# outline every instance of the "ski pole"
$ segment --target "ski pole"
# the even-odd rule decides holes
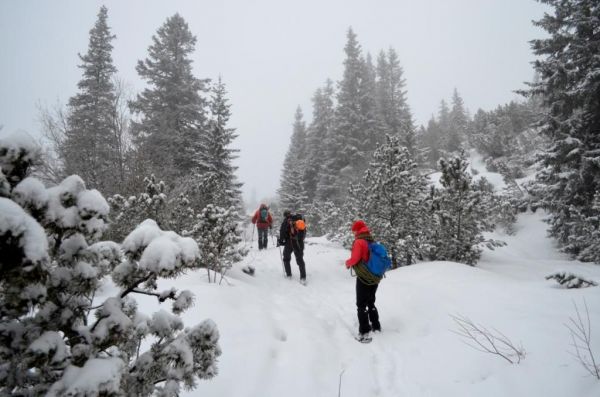
[[[285,271],[285,266],[284,266],[282,254],[281,250],[281,246],[279,244],[278,246],[280,255],[280,259],[282,264],[282,266],[284,277],[288,276],[287,275]]]
[[[252,229],[251,244],[251,248],[253,244],[253,239],[255,227],[254,223]]]

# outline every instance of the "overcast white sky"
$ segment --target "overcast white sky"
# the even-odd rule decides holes
[[[0,0],[0,125],[4,125],[3,134],[20,129],[39,135],[36,104],[64,103],[75,93],[79,74],[77,52],[86,52],[89,32],[103,3],[109,8],[109,23],[115,35],[113,58],[119,74],[136,91],[145,86],[134,71],[137,60],[145,58],[151,37],[168,16],[178,12],[185,18],[198,40],[193,58],[196,77],[216,79],[220,74],[228,87],[233,114],[231,124],[240,134],[235,146],[241,149],[239,174],[247,197],[255,190],[257,198],[273,195],[279,184],[280,169],[288,146],[295,107],[299,104],[310,118],[312,93],[329,77],[336,81],[342,76],[346,30],[352,25],[364,50],[376,55],[382,48],[394,47],[399,54],[407,82],[408,99],[417,123],[423,124],[436,112],[441,98],[449,98],[456,86],[470,110],[489,109],[518,97],[512,92],[532,78],[531,55],[528,41],[543,34],[530,21],[541,17],[545,7],[532,0],[307,0],[165,1],[133,0],[95,1],[67,0],[42,1],[24,0]]]

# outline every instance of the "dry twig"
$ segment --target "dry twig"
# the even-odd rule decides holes
[[[452,319],[458,324],[459,330],[453,332],[465,339],[464,343],[475,350],[500,356],[511,364],[518,363],[525,357],[525,351],[522,345],[517,346],[505,335],[496,329],[490,330],[483,326],[475,323],[468,318],[460,315],[451,315]]]
[[[575,349],[575,352],[570,352],[580,363],[588,373],[600,380],[600,365],[597,364],[591,347],[591,325],[588,307],[584,297],[585,316],[585,320],[582,316],[576,303],[574,302],[576,317],[577,318],[569,317],[570,323],[564,325],[570,330],[572,342],[571,346]]]

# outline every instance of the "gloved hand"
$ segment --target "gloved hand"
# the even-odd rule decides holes
[[[279,238],[277,240],[277,247],[285,245],[285,241]]]

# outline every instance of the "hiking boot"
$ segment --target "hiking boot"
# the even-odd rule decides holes
[[[370,333],[366,332],[368,333],[360,333],[355,337],[357,341],[361,342],[362,343],[368,343],[372,341],[372,337],[371,337]]]

